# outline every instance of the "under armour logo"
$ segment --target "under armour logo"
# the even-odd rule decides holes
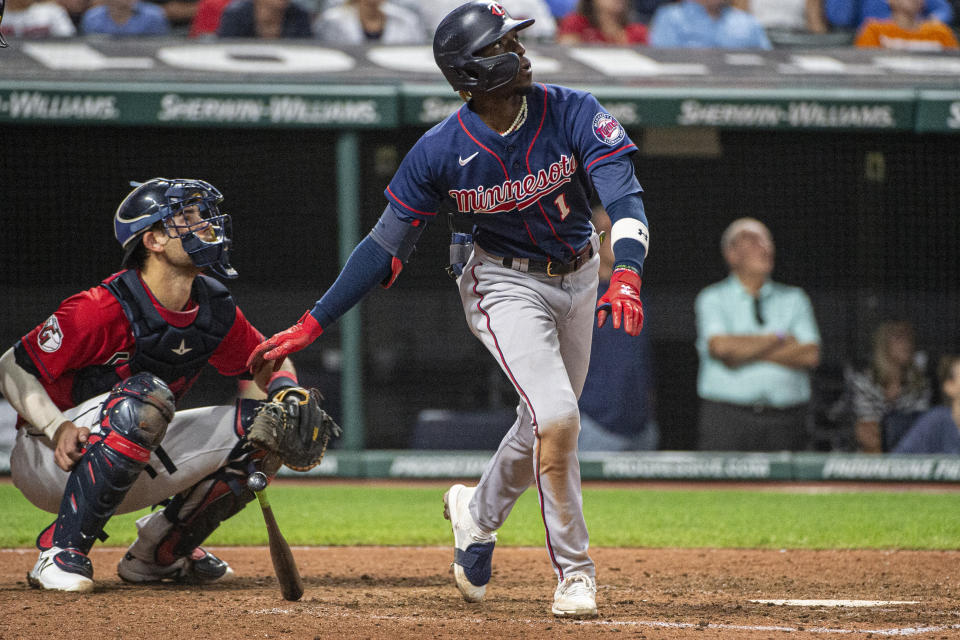
[[[182,339],[179,347],[172,349],[173,353],[181,356],[186,354],[188,352],[193,350],[192,348],[186,347],[185,343],[185,339]]]
[[[479,152],[478,151],[464,159],[464,158],[458,155],[458,162],[461,167],[466,166],[473,158],[477,156]]]

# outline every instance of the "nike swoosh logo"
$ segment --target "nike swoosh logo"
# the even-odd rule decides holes
[[[461,157],[458,156],[458,161],[460,166],[462,167],[467,165],[473,158],[477,156],[479,152],[475,152],[475,153],[469,156],[465,159]]]

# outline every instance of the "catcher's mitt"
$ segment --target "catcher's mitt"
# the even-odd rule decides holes
[[[287,467],[297,471],[307,471],[320,463],[331,438],[341,435],[342,430],[320,406],[323,397],[317,389],[306,389],[294,386],[282,389],[274,397],[259,408],[246,438],[256,446],[278,456]]]

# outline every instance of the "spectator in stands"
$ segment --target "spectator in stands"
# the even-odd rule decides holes
[[[234,0],[223,11],[217,31],[218,37],[242,37],[271,39],[276,38],[313,38],[310,12],[301,6],[294,0]]]
[[[656,450],[659,439],[659,431],[653,415],[652,360],[648,326],[636,338],[613,328],[609,322],[600,328],[594,326],[590,365],[579,401],[581,416],[579,451],[611,451]],[[608,241],[601,245],[600,256],[598,300],[606,291],[611,277],[614,260],[612,243]],[[609,240],[612,226],[609,216],[599,205],[593,212],[593,224],[599,232],[604,232]],[[645,304],[646,320],[649,325],[649,310]]]
[[[649,24],[657,10],[660,6],[675,0],[634,0],[633,5],[634,15],[636,20],[644,24]]]
[[[770,278],[774,265],[774,243],[768,228],[755,218],[740,218],[731,223],[721,236],[721,249],[730,271],[729,277],[702,290],[696,298],[697,348],[700,359],[698,393],[700,400],[699,449],[753,451],[802,450],[806,444],[806,421],[811,392],[809,372],[818,365],[820,356],[820,335],[809,299],[802,289],[774,282]]]
[[[855,422],[855,434],[860,451],[877,454],[884,450],[884,436],[880,425],[885,421],[897,420],[911,422],[920,413],[929,409],[932,391],[928,378],[925,373],[925,355],[916,351],[913,326],[908,321],[890,321],[879,324],[872,337],[872,357],[868,366],[860,371],[850,372],[847,376]]]
[[[58,3],[50,1],[16,0],[7,0],[0,31],[4,37],[25,38],[67,37],[76,35],[76,30],[65,8]]]
[[[170,25],[162,8],[158,5],[140,0],[104,0],[103,3],[92,7],[86,11],[81,22],[81,33],[85,35],[98,34],[117,36],[157,36],[169,34]]]
[[[185,34],[190,27],[195,17],[199,4],[199,0],[150,0],[161,6],[174,33]]]
[[[562,44],[597,43],[624,45],[646,44],[648,37],[646,24],[630,21],[630,6],[627,0],[580,0],[577,10],[560,20],[557,29],[557,41]]]
[[[935,18],[925,19],[922,15],[924,0],[889,0],[891,15],[889,19],[868,18],[857,35],[855,42],[856,47],[874,47],[904,50],[928,51],[958,48],[958,40],[949,27]]]
[[[57,3],[64,7],[74,25],[76,32],[79,32],[83,14],[94,4],[89,0],[57,0]],[[8,1],[8,8],[10,3]]]
[[[524,42],[535,40],[551,42],[555,39],[557,25],[546,0],[506,0],[500,3],[514,19],[519,20],[534,18],[536,23],[523,30],[523,38]],[[451,11],[462,4],[464,0],[425,0],[420,5],[420,14],[424,19],[427,32],[433,34],[442,19]]]
[[[375,43],[387,45],[396,44],[418,44],[427,42],[427,35],[422,25],[420,16],[401,5],[383,0],[348,0],[341,4],[333,6],[323,11],[316,21],[314,27],[317,36],[321,41],[331,44],[352,44]]]
[[[754,16],[728,5],[730,0],[680,0],[680,2],[663,5],[657,9],[650,26],[649,40],[650,46],[662,48],[675,48],[772,49],[771,44],[763,28]]]
[[[232,0],[199,0],[196,12],[190,27],[189,36],[194,37],[216,36],[219,26],[221,18],[223,12]]]
[[[577,9],[577,0],[545,0],[550,10],[551,14],[558,22],[563,18]]]
[[[819,34],[827,33],[828,29],[823,8],[823,0],[732,0],[732,6],[752,14],[766,31],[780,31]]]
[[[928,411],[919,418],[893,449],[893,453],[944,454],[960,454],[960,355],[951,355],[942,357],[938,369],[938,377],[940,381],[944,404]]]
[[[888,0],[824,0],[824,10],[828,23],[836,28],[854,31],[859,29],[869,18],[882,19],[890,18],[892,14],[891,6]],[[953,18],[953,8],[948,0],[924,0],[921,15],[925,18],[938,20],[945,24],[950,24]]]

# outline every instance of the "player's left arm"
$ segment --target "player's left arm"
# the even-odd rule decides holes
[[[609,313],[612,318],[614,328],[618,329],[622,325],[629,335],[638,335],[643,325],[643,309],[639,294],[643,265],[649,246],[649,229],[641,194],[642,190],[636,178],[632,163],[628,155],[621,155],[595,168],[591,173],[591,177],[609,216],[612,224],[610,241],[614,255],[613,274],[607,291],[597,303],[597,325],[602,327]]]
[[[630,157],[637,149],[621,124],[589,92],[578,95],[577,107],[570,112],[567,124],[571,142],[612,221],[611,240],[615,260],[609,288],[597,303],[598,327],[602,326],[610,315],[615,329],[622,327],[629,335],[638,335],[643,326],[643,310],[639,294],[643,264],[649,246],[649,230],[641,196],[642,188],[637,180]]]

